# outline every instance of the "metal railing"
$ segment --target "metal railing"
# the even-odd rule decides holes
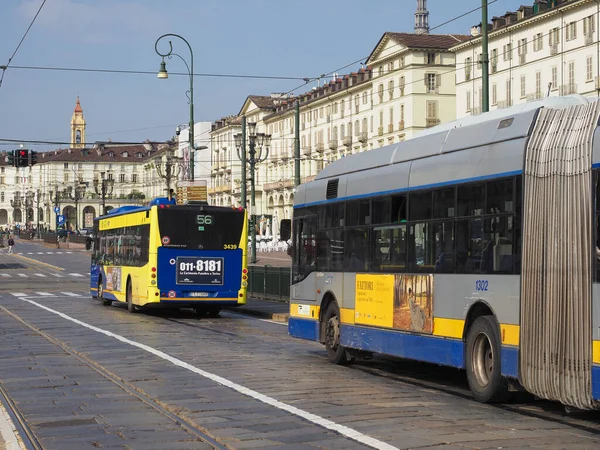
[[[289,302],[290,294],[290,279],[291,281],[290,267],[253,266],[249,266],[248,289],[247,297],[280,301],[285,302]]]

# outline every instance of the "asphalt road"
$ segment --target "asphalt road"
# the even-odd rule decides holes
[[[558,405],[530,403],[497,406],[479,404],[466,395],[463,373],[428,365],[377,359],[342,368],[328,363],[321,345],[289,338],[286,325],[225,312],[219,318],[199,319],[189,311],[131,314],[121,307],[106,307],[86,296],[87,278],[70,275],[57,283],[52,274],[89,273],[87,253],[28,255],[38,244],[20,244],[16,249],[29,259],[50,259],[58,269],[0,253],[0,265],[15,262],[25,265],[26,274],[45,273],[48,277],[0,277],[0,387],[13,402],[23,422],[42,449],[122,448],[139,449],[269,448],[286,449],[440,448],[449,449],[502,448],[549,448],[588,449],[600,447],[599,414],[567,417]],[[13,268],[0,270],[14,275]]]

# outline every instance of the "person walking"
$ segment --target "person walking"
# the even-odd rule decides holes
[[[13,254],[13,248],[15,243],[13,237],[14,236],[10,236],[7,243],[8,243],[8,254]]]

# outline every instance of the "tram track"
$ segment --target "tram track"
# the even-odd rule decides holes
[[[471,393],[466,383],[466,374],[458,369],[434,365],[426,363],[404,360],[400,361],[382,357],[378,357],[372,360],[360,361],[350,366],[354,369],[370,375],[390,380],[406,383],[417,387],[435,390],[471,401],[476,402]],[[532,399],[532,395],[521,390],[514,392],[513,403],[490,403],[489,406],[506,411],[512,412],[526,416],[569,426],[582,431],[596,434],[600,434],[600,411],[583,411],[570,408],[559,403],[540,399]],[[398,367],[400,363],[410,365],[411,367]],[[431,378],[443,379],[445,383]],[[432,376],[434,370],[436,375]]]
[[[47,334],[9,310],[0,305],[0,310],[33,332],[59,348],[126,392],[139,400],[174,423],[186,432],[217,450],[228,450],[229,448],[219,442],[206,431],[179,414],[170,410],[167,405],[162,404],[132,384],[125,381],[107,369],[61,341]],[[43,448],[6,390],[0,382],[0,399],[11,416],[19,433],[23,438],[23,442],[28,450],[38,450]]]

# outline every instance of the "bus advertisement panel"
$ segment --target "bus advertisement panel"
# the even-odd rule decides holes
[[[246,291],[248,278],[246,245],[247,237],[246,210],[202,205],[178,205],[158,203],[149,207],[123,207],[95,220],[96,233],[92,261],[90,285],[92,296],[98,297],[107,305],[114,301],[125,302],[132,313],[139,308],[156,306],[193,308],[200,314],[216,315],[223,306],[240,305],[246,303]]]

